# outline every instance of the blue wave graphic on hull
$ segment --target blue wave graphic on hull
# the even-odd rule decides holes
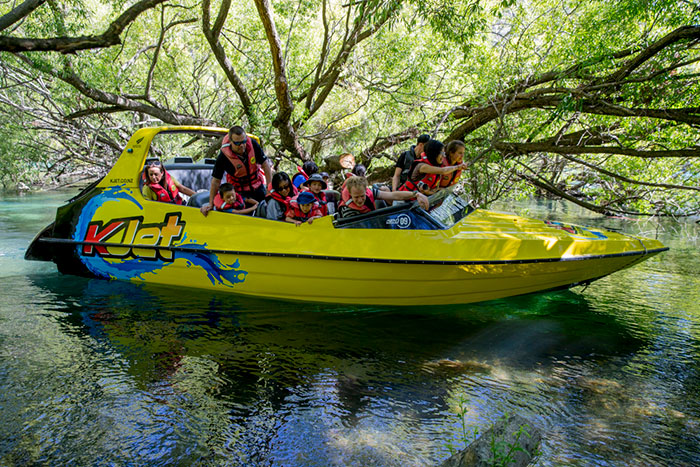
[[[240,262],[237,258],[233,264],[226,264],[221,261],[218,255],[206,252],[206,244],[200,245],[194,242],[177,245],[181,247],[190,248],[194,251],[174,251],[173,261],[167,261],[139,258],[126,258],[110,262],[98,255],[90,256],[85,256],[81,254],[82,245],[78,245],[76,252],[85,266],[97,277],[108,279],[130,280],[134,278],[147,279],[142,275],[150,273],[157,274],[161,269],[172,266],[175,260],[180,258],[187,261],[187,267],[198,267],[205,271],[212,285],[223,285],[232,288],[235,284],[244,282],[248,272],[240,269]],[[143,206],[129,193],[122,190],[123,184],[106,190],[88,201],[82,211],[73,234],[73,239],[79,242],[84,238],[88,225],[99,208],[108,202],[122,200],[132,202],[143,211]],[[185,234],[183,241],[187,239]]]

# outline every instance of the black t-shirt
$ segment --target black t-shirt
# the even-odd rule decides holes
[[[402,152],[397,161],[395,167],[399,169],[404,170],[408,169],[411,165],[416,157],[415,146],[411,146],[411,149],[407,149],[406,151]],[[406,165],[406,160],[407,156],[411,158],[411,162]]]
[[[401,168],[402,172],[400,176],[399,186],[406,182],[409,174],[409,170],[413,162],[416,158],[415,150],[415,146],[411,146],[410,148],[402,153],[396,163],[395,168]]]
[[[228,158],[220,151],[212,171],[212,177],[220,180],[224,178],[224,173],[235,174],[235,168]],[[262,149],[255,139],[251,139],[252,144],[254,151],[256,163],[262,165],[267,158]]]

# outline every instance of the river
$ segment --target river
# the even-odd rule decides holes
[[[506,413],[522,415],[544,431],[536,466],[584,465],[700,465],[700,226],[692,222],[604,219],[564,203],[534,201],[497,207],[521,214],[588,225],[612,227],[661,239],[672,250],[582,288],[467,305],[413,308],[350,306],[278,302],[223,294],[80,278],[58,274],[53,264],[25,261],[22,254],[35,234],[52,220],[56,208],[73,193],[55,193],[0,197],[0,465],[427,466],[436,465]]]

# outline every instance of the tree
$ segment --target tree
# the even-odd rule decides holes
[[[522,3],[512,0],[413,0],[409,3],[387,0],[340,2],[333,0],[256,0],[240,3],[187,0],[175,3],[139,2],[119,13],[119,4],[103,4],[115,14],[96,15],[77,4],[27,3],[6,12],[0,21],[3,76],[1,113],[27,113],[16,125],[0,131],[16,138],[18,132],[62,133],[69,127],[97,133],[103,141],[119,141],[136,126],[153,123],[230,125],[239,122],[260,136],[282,166],[349,151],[375,170],[390,164],[407,141],[427,130],[442,140],[463,139],[468,143],[470,166],[464,186],[482,205],[504,196],[538,192],[564,197],[598,212],[688,215],[697,211],[698,162],[697,155],[698,94],[697,51],[699,8],[689,2],[632,0],[589,2],[572,7],[550,0]],[[29,126],[41,105],[14,106],[18,97],[40,96],[53,101],[52,124]],[[17,49],[20,35],[43,42],[45,53]],[[78,144],[81,159],[94,160],[88,143]],[[53,142],[64,163],[78,161]],[[37,79],[45,83],[49,94],[36,94]],[[120,46],[105,47],[108,34]],[[25,155],[37,161],[39,148]]]

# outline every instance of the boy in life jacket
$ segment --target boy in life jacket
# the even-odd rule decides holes
[[[439,185],[442,175],[449,174],[458,170],[465,169],[466,165],[463,163],[442,167],[442,161],[444,157],[443,143],[437,140],[431,139],[425,144],[425,151],[422,157],[413,162],[408,179],[399,189],[401,191],[419,191],[427,196],[431,195],[439,190]]]
[[[311,192],[305,191],[290,200],[289,207],[286,213],[286,222],[294,223],[297,227],[298,226],[305,222],[312,223],[314,219],[322,217],[315,197]]]
[[[454,140],[448,143],[446,147],[446,157],[443,158],[442,165],[444,167],[452,165],[462,164],[466,149],[465,145],[462,141]],[[440,188],[445,188],[456,184],[460,177],[463,169],[459,169],[449,174],[442,174],[440,182]]]
[[[320,174],[317,173],[310,176],[309,179],[302,183],[302,188],[304,188],[314,195],[319,205],[320,213],[324,216],[328,215],[328,211],[326,195],[322,190],[326,190],[327,185]]]
[[[429,201],[427,197],[418,191],[401,191],[391,192],[382,190],[377,187],[368,187],[368,183],[366,177],[352,176],[346,180],[342,194],[342,199],[339,210],[341,217],[346,218],[370,212],[376,209],[375,204],[376,200],[393,201],[407,201],[416,200],[421,207],[426,210],[429,208]]]
[[[224,183],[219,188],[219,192],[214,202],[216,210],[226,212],[237,214],[250,214],[256,209],[258,202],[254,199],[250,198],[244,199],[240,194],[236,192],[234,186],[228,183]]]
[[[225,175],[226,182],[232,184],[237,192],[244,198],[252,198],[260,202],[265,198],[267,182],[271,180],[272,174],[272,164],[263,151],[261,146],[254,138],[249,136],[241,126],[232,126],[223,140],[221,149],[214,165],[212,172],[209,201],[200,208],[202,214],[206,216],[210,210],[214,209],[214,199]]]
[[[266,197],[267,206],[266,209],[266,218],[279,221],[285,221],[290,199],[297,194],[296,189],[293,185],[287,172],[276,172],[272,178],[272,189]]]
[[[142,175],[144,183],[142,190],[143,198],[157,201],[174,203],[181,205],[183,201],[179,193],[181,192],[189,196],[193,195],[194,191],[187,187],[181,184],[164,169],[159,161],[155,161],[146,166]]]

